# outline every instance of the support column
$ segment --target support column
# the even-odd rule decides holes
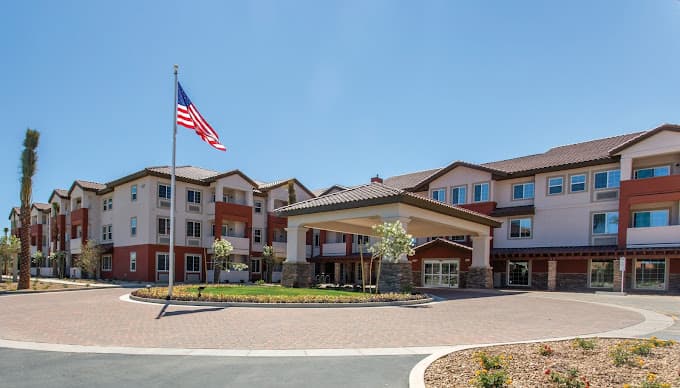
[[[556,290],[557,282],[557,261],[555,260],[549,260],[548,263],[548,274],[547,287],[549,291],[553,291]]]
[[[471,236],[473,250],[472,253],[472,262],[467,275],[467,288],[493,288],[493,276],[492,269],[490,265],[491,236],[487,235],[481,235],[479,236]]]
[[[336,262],[335,264],[334,262],[334,281],[336,284],[340,284],[341,282],[342,273],[341,272],[341,264]]]
[[[309,287],[311,284],[311,266],[306,260],[306,233],[308,229],[303,227],[286,227],[287,235],[287,256],[282,267],[282,285],[286,287]]]

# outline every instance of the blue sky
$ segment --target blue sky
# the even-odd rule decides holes
[[[192,100],[219,133],[229,152],[213,151],[190,131],[179,127],[177,164],[190,164],[222,171],[238,168],[255,179],[269,181],[294,175],[310,188],[367,182],[372,175],[386,176],[441,166],[455,160],[486,162],[545,151],[552,146],[646,129],[663,122],[680,123],[680,2],[675,0],[489,1],[198,1],[194,2],[148,1],[14,1],[3,5],[0,75],[4,91],[0,95],[2,119],[0,208],[8,215],[11,206],[19,203],[19,156],[26,127],[41,130],[38,171],[34,184],[34,200],[45,202],[54,187],[68,188],[75,178],[105,182],[148,166],[170,164],[173,98],[172,64],[180,64],[180,80]]]

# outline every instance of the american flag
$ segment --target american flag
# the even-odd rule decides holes
[[[217,150],[226,151],[226,147],[220,143],[219,136],[201,115],[184,91],[180,84],[178,83],[177,119],[177,124],[193,130],[207,143]]]

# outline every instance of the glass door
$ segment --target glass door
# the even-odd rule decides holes
[[[459,260],[427,260],[424,262],[423,285],[426,287],[448,287],[457,288],[459,285]]]

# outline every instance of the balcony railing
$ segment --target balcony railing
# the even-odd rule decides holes
[[[285,242],[278,242],[274,241],[273,243],[272,241],[272,247],[273,245],[275,255],[281,257],[285,257],[287,252],[287,243]]]
[[[80,253],[81,249],[82,239],[80,238],[70,239],[70,246],[69,246],[71,253],[75,253],[76,254]]]
[[[627,228],[627,246],[632,247],[670,246],[680,246],[680,225],[672,225],[668,226],[635,228]]]
[[[223,238],[231,243],[234,249],[234,254],[245,254],[245,255],[249,254],[249,248],[250,239],[243,237],[236,237],[228,236]]]
[[[323,245],[323,255],[326,256],[342,256],[346,255],[346,243],[326,243],[324,244]]]

